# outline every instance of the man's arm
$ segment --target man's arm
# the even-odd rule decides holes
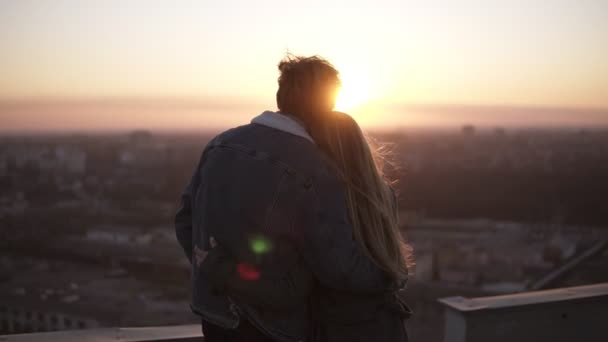
[[[263,272],[256,273],[256,269],[249,269],[249,275],[239,271],[239,264],[227,254],[224,248],[219,246],[211,249],[203,258],[200,269],[216,290],[238,300],[254,305],[279,309],[288,309],[305,303],[313,284],[312,273],[303,265],[295,265],[292,269],[281,275],[268,275]]]
[[[182,193],[180,206],[175,216],[174,222],[176,235],[177,239],[189,260],[192,264],[192,249],[193,251],[192,235],[192,180],[187,186],[183,193]],[[194,172],[198,175],[198,170]]]
[[[329,180],[324,180],[315,185],[316,199],[316,217],[312,226],[305,230],[304,238],[300,243],[300,252],[322,285],[338,290],[362,293],[380,293],[392,291],[401,287],[402,281],[394,280],[365,254],[359,242],[354,239],[352,225],[349,218],[349,213],[344,196],[343,187],[337,181]]]
[[[193,201],[196,191],[200,185],[200,176],[201,168],[207,156],[213,145],[214,140],[211,140],[206,146],[203,151],[189,183],[186,187],[181,196],[181,202],[174,219],[175,230],[177,239],[189,260],[192,264],[193,250],[193,237],[192,232],[193,228],[192,221],[193,223],[192,214]]]

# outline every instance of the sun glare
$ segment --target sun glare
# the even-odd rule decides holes
[[[351,111],[370,100],[371,94],[370,79],[365,75],[354,70],[341,70],[341,76],[342,86],[337,96],[335,109],[339,111],[344,111],[346,112]]]

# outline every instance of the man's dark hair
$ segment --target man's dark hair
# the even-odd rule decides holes
[[[315,121],[315,117],[329,111],[333,110],[336,95],[340,85],[339,73],[335,67],[328,61],[322,57],[316,56],[305,57],[301,56],[288,55],[277,65],[280,72],[278,80],[279,87],[276,95],[277,103],[280,112],[292,115],[298,118],[308,125]]]

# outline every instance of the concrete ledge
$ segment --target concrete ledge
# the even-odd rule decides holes
[[[608,283],[601,284],[515,294],[475,298],[453,297],[439,299],[439,302],[446,306],[445,323],[445,342],[512,341],[569,341],[604,342],[608,341]]]
[[[539,291],[533,291],[513,294],[474,298],[454,297],[440,298],[439,302],[453,309],[460,311],[472,311],[486,309],[492,309],[505,308],[517,306],[534,305],[544,303],[566,301],[594,297],[608,296],[608,283],[582,286]]]
[[[97,342],[114,341],[176,341],[185,342],[204,341],[200,325],[196,324],[194,325],[188,325],[156,327],[116,328],[107,328],[50,332],[7,335],[0,336],[0,341],[13,341],[17,342],[32,341],[63,341],[70,342],[93,341]]]

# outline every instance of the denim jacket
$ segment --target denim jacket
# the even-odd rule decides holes
[[[210,322],[226,328],[237,328],[240,319],[246,319],[263,332],[279,341],[300,341],[306,338],[309,320],[309,295],[315,281],[330,289],[370,295],[387,293],[396,289],[395,283],[365,255],[353,236],[342,185],[337,178],[330,162],[304,133],[274,128],[254,119],[253,123],[229,130],[215,137],[205,148],[191,181],[182,195],[181,204],[175,218],[176,237],[192,264],[192,310]],[[238,288],[246,289],[248,283],[261,280],[282,290],[276,292],[276,298],[268,297],[268,290],[258,303],[250,300],[251,296],[238,296]],[[210,250],[210,236],[215,238],[223,253],[210,254],[202,265],[194,252],[195,248]],[[217,262],[226,255],[237,264]],[[229,295],[221,289],[227,284],[234,290]],[[207,270],[204,264],[215,265]]]

